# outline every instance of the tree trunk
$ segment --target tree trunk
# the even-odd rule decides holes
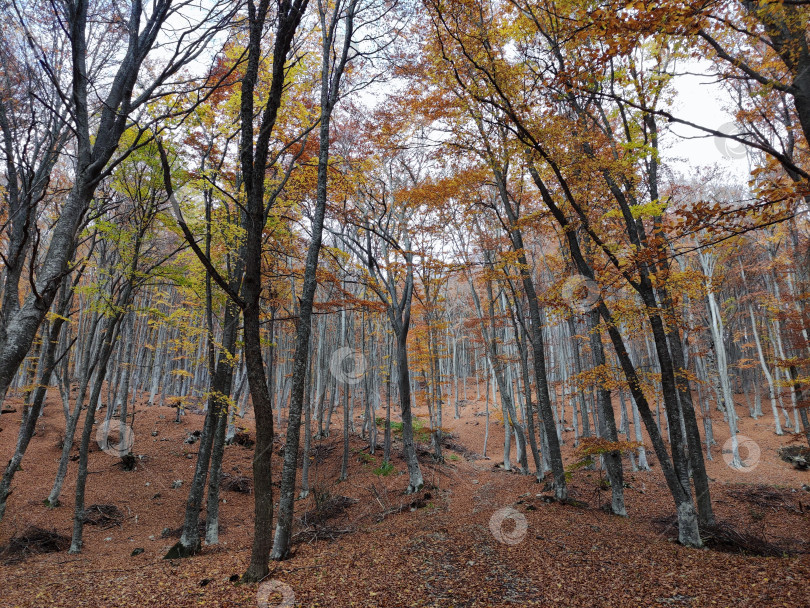
[[[529,333],[533,349],[536,386],[542,422],[545,428],[549,450],[549,458],[554,478],[553,484],[556,498],[560,500],[566,500],[568,495],[563,462],[552,413],[545,359],[545,352],[540,307],[525,251],[522,233],[517,224],[518,219],[510,201],[506,188],[505,176],[498,170],[494,170],[495,179],[500,195],[501,201],[509,220],[509,228],[513,249],[517,253],[524,293],[528,302],[531,329]]]
[[[69,284],[65,278],[62,286],[63,292],[55,319],[50,327],[44,349],[40,382],[35,391],[31,406],[26,408],[23,415],[15,451],[0,481],[0,521],[2,521],[13,478],[20,465],[35,430],[37,421],[40,415],[50,380],[56,366],[56,350],[58,345],[68,306],[72,298],[72,288],[68,288]]]
[[[213,448],[220,426],[224,426],[222,419],[227,420],[228,399],[233,371],[231,359],[236,343],[239,321],[239,311],[233,303],[226,303],[223,329],[222,346],[217,359],[216,369],[211,384],[206,415],[198,444],[198,450],[195,470],[186,504],[184,521],[180,539],[166,554],[165,559],[172,559],[188,557],[198,552],[201,546],[198,525]],[[221,434],[221,442],[224,443],[224,427]],[[217,498],[219,480],[216,480]]]
[[[626,516],[623,488],[623,470],[620,450],[616,450],[604,455],[608,475],[611,485],[612,500],[611,505],[611,512],[616,515]],[[611,392],[600,380],[597,390],[597,406],[599,429],[599,434],[612,442],[618,442],[618,437],[611,397]],[[599,311],[595,310],[588,313],[590,343],[593,362],[596,369],[604,369],[606,362],[601,337],[601,333],[598,328],[599,320]]]
[[[423,479],[416,454],[413,433],[411,406],[411,397],[410,380],[408,364],[407,343],[408,326],[406,322],[397,334],[397,366],[399,391],[403,428],[402,432],[403,442],[403,449],[409,474],[409,484],[406,490],[406,494],[418,492],[424,485]]]
[[[74,508],[73,531],[69,553],[73,554],[81,552],[84,520],[84,504],[90,439],[92,434],[96,411],[109,360],[116,340],[122,313],[118,311],[113,317],[109,318],[104,332],[105,338],[100,351],[99,360],[99,368],[86,412],[80,446]],[[128,305],[131,287],[128,285],[119,305],[122,309]]]

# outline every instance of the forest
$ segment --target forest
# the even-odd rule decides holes
[[[810,1],[773,0],[0,0],[0,606],[173,607],[414,606],[810,606],[810,18]]]

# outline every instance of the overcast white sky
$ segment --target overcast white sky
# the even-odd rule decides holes
[[[729,140],[718,140],[710,136],[706,137],[699,131],[683,125],[672,125],[672,131],[664,142],[664,156],[675,171],[687,177],[698,167],[718,166],[731,178],[738,178],[744,182],[748,180],[748,164],[741,146]],[[673,115],[703,126],[727,132],[732,126],[734,116],[725,109],[728,105],[728,97],[721,87],[713,82],[711,76],[680,75],[676,77],[674,85],[679,94],[671,110]],[[698,69],[707,67],[701,64]]]

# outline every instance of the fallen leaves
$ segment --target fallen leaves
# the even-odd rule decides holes
[[[806,582],[810,576],[810,559],[805,552],[791,558],[761,558],[680,547],[655,528],[654,520],[672,515],[671,499],[659,471],[626,473],[628,518],[616,518],[599,510],[598,472],[579,470],[572,475],[571,494],[580,506],[544,501],[534,478],[492,468],[489,461],[474,458],[439,464],[423,460],[426,488],[417,496],[404,496],[405,464],[395,456],[391,476],[375,476],[370,467],[352,458],[348,480],[337,485],[341,456],[339,432],[329,438],[315,441],[319,456],[312,462],[310,498],[296,502],[297,531],[305,530],[317,517],[315,488],[329,491],[318,526],[351,531],[296,545],[293,559],[271,565],[270,577],[292,588],[297,606],[334,608],[351,606],[476,607],[505,606],[745,606],[810,605]],[[56,553],[27,556],[26,561],[0,568],[3,606],[81,606],[85,608],[217,606],[256,608],[258,586],[239,583],[250,557],[252,495],[229,491],[221,505],[220,545],[206,546],[192,559],[162,561],[167,545],[160,530],[175,530],[181,522],[193,464],[172,454],[191,431],[202,423],[202,416],[189,415],[176,427],[169,408],[141,408],[141,423],[170,441],[137,443],[134,450],[150,456],[135,473],[107,466],[109,457],[102,452],[91,454],[91,470],[98,471],[88,488],[88,503],[112,506],[131,515],[105,532],[88,526],[84,552],[78,556]],[[769,539],[790,538],[810,542],[809,510],[797,508],[808,493],[761,484],[775,482],[800,488],[803,473],[778,460],[776,437],[746,426],[742,430],[763,445],[764,460],[746,485],[727,483],[740,478],[719,459],[709,463],[716,514],[742,531],[757,526]],[[33,443],[2,526],[6,543],[13,528],[31,524],[69,534],[72,508],[46,509],[39,500],[47,491],[53,475],[48,438]],[[488,527],[494,511],[512,505],[525,517],[529,533],[515,546],[496,541]],[[476,418],[473,404],[451,425],[458,445],[471,452],[482,450],[481,428],[464,424]],[[253,451],[235,445],[226,449],[224,470],[249,471]],[[503,426],[490,427],[491,446],[502,440]],[[570,440],[564,448],[567,461],[575,460]],[[352,449],[365,446],[360,437],[352,436]],[[171,482],[182,478],[181,490],[170,491]],[[46,416],[62,415],[57,408],[46,409]],[[158,506],[153,499],[157,491],[164,497]]]

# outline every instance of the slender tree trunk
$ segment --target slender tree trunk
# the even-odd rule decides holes
[[[310,465],[311,437],[312,439],[311,424],[312,382],[312,364],[310,363],[307,369],[305,388],[304,415],[304,443],[303,454],[301,491],[299,495],[299,499],[304,499],[309,495],[310,489],[309,475]],[[309,359],[313,359],[311,349]]]
[[[499,170],[495,170],[495,179],[503,206],[509,220],[510,235],[513,247],[517,253],[524,293],[528,302],[530,326],[530,335],[534,357],[534,367],[539,406],[542,421],[545,427],[549,450],[549,458],[554,478],[553,484],[556,498],[560,500],[566,500],[568,495],[563,462],[552,414],[545,360],[545,349],[540,308],[528,261],[526,257],[522,234],[517,224],[518,219],[506,191],[505,177]]]
[[[233,303],[227,302],[225,311],[222,348],[218,356],[216,368],[210,389],[207,411],[198,445],[198,451],[195,470],[186,504],[184,521],[180,539],[169,551],[165,557],[169,559],[188,557],[199,551],[201,544],[199,533],[199,514],[202,509],[206,483],[208,477],[213,447],[221,424],[220,419],[227,419],[228,401],[233,370],[231,358],[234,351],[238,334],[239,310]],[[211,524],[215,517],[212,513],[208,523]],[[219,480],[216,481],[217,499]],[[221,435],[224,444],[224,428]],[[209,511],[213,508],[209,500]],[[207,529],[206,536],[210,535]]]
[[[623,470],[620,450],[616,450],[604,455],[608,475],[611,485],[612,500],[611,505],[611,510],[614,515],[626,516],[623,488]],[[599,432],[601,436],[612,442],[618,442],[618,437],[611,397],[611,391],[600,382],[597,389],[597,405]],[[603,369],[606,363],[601,337],[601,333],[598,328],[599,318],[599,310],[594,310],[588,313],[590,344],[593,361],[595,369]]]
[[[348,475],[349,446],[349,437],[350,415],[349,410],[350,394],[349,396],[350,388],[347,383],[343,383],[342,391],[343,403],[343,427],[342,431],[343,439],[343,450],[341,464],[341,471],[339,480],[343,481],[347,479]],[[348,334],[346,313],[345,309],[341,311],[341,332],[343,348],[348,348]]]
[[[218,544],[219,524],[219,500],[222,475],[222,467],[229,410],[229,403],[220,409],[216,417],[216,424],[213,436],[210,463],[210,473],[208,481],[208,490],[206,504],[206,525],[205,542],[208,546]],[[230,386],[228,392],[220,398],[224,400],[229,398]]]
[[[393,369],[393,342],[388,340],[388,368],[386,380],[386,415],[384,435],[384,454],[383,459],[386,464],[390,462],[391,436],[391,397],[393,377],[392,375]]]
[[[51,507],[57,507],[60,503],[59,499],[66,475],[78,420],[87,394],[87,390],[98,362],[101,351],[101,345],[95,343],[93,339],[89,339],[85,344],[86,348],[79,364],[79,387],[73,412],[66,421],[66,427],[61,454],[54,483],[45,504]],[[97,312],[93,314],[91,337],[95,337],[101,315]]]
[[[526,345],[527,339],[525,332],[521,331],[520,339],[517,342],[519,350],[520,370],[521,370],[526,412],[527,429],[530,447],[535,465],[538,482],[542,479],[544,473],[541,459],[537,444],[535,427],[534,425],[535,407],[532,401],[531,389],[529,371],[527,358],[528,358]]]
[[[34,393],[32,404],[25,408],[23,415],[15,451],[0,481],[0,521],[2,521],[13,478],[20,465],[35,430],[37,421],[40,415],[50,380],[56,366],[56,352],[65,318],[68,306],[72,298],[72,289],[68,289],[69,285],[66,278],[62,288],[63,292],[56,316],[50,327],[44,349],[40,381]],[[67,349],[72,345],[67,345]],[[67,350],[62,355],[66,355]]]
[[[424,485],[422,474],[417,459],[414,441],[412,424],[410,379],[408,366],[407,343],[408,326],[405,322],[404,327],[400,327],[397,333],[397,366],[399,391],[403,429],[402,433],[403,441],[403,449],[409,474],[409,484],[406,490],[407,494],[418,492]]]
[[[345,24],[345,37],[342,52],[336,65],[331,60],[333,49],[332,40],[328,32],[324,32],[321,90],[321,115],[316,203],[305,267],[293,362],[291,395],[281,483],[278,518],[271,559],[280,560],[286,558],[289,552],[292,527],[300,431],[310,339],[312,310],[317,286],[316,274],[321,244],[327,196],[330,122],[331,113],[338,99],[341,77],[345,68],[353,35],[353,23],[356,0],[349,0]],[[335,23],[341,18],[336,6],[333,19]],[[322,26],[326,24],[324,11],[321,7]],[[334,24],[331,30],[334,35]]]
[[[114,348],[123,312],[117,312],[113,317],[109,318],[104,334],[105,338],[101,348],[99,359],[99,368],[86,412],[80,446],[74,508],[73,531],[69,553],[73,554],[80,553],[82,546],[82,538],[84,522],[84,503],[88,466],[89,446],[93,429],[96,411],[108,362]],[[132,287],[128,284],[124,289],[119,305],[123,309],[128,305]]]

